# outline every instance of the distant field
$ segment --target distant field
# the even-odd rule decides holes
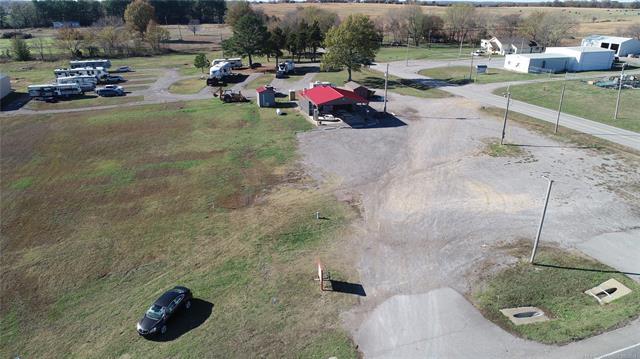
[[[640,101],[640,90],[627,89],[622,91],[618,121],[613,119],[617,95],[617,91],[613,89],[605,89],[586,83],[586,81],[573,80],[567,82],[563,107],[564,112],[613,126],[633,131],[640,132],[640,113],[637,108]],[[557,110],[563,81],[555,81],[523,85],[511,86],[512,98],[551,109]],[[496,95],[504,93],[507,89],[503,88],[495,91]]]
[[[486,74],[476,74],[475,68],[470,71],[469,67],[461,66],[454,66],[450,67],[442,67],[423,70],[419,71],[419,74],[432,78],[445,81],[452,84],[463,84],[469,82],[469,74],[476,83],[480,84],[513,81],[540,79],[545,79],[549,77],[548,75],[518,73],[500,69],[489,68]]]
[[[108,357],[186,357],[253,357],[356,358],[356,349],[339,325],[338,314],[356,302],[354,295],[320,291],[314,277],[316,259],[322,259],[334,278],[357,283],[348,255],[335,249],[349,221],[357,215],[350,205],[336,201],[331,193],[318,192],[296,173],[296,133],[312,126],[296,113],[278,117],[272,109],[258,109],[253,103],[229,104],[209,100],[184,103],[138,106],[109,110],[3,118],[0,144],[2,231],[2,287],[0,313],[0,356],[5,358]],[[156,342],[138,337],[134,325],[158,294],[179,283],[193,289],[196,299],[189,314],[171,324],[166,338]],[[314,220],[315,210],[328,220]]]
[[[640,9],[599,9],[577,8],[529,7],[481,7],[476,10],[486,18],[491,19],[499,16],[516,13],[525,16],[537,10],[553,12],[559,12],[568,16],[574,16],[581,24],[576,31],[576,36],[580,38],[593,33],[616,35],[620,29],[634,23],[640,24]],[[297,7],[318,7],[336,12],[342,19],[351,14],[360,13],[376,18],[386,14],[389,10],[401,8],[405,5],[391,4],[349,3],[280,3],[278,4],[259,4],[253,5],[269,15],[282,17]],[[423,12],[438,15],[443,15],[447,7],[439,6],[422,6]]]

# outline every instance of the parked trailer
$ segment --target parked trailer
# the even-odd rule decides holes
[[[70,67],[73,68],[86,68],[90,67],[94,68],[101,67],[105,69],[111,68],[111,64],[110,60],[106,59],[95,59],[93,60],[74,60],[70,61]]]
[[[100,67],[94,68],[88,67],[83,68],[79,68],[69,69],[63,68],[59,69],[55,69],[54,72],[56,78],[60,77],[83,76],[91,76],[95,77],[98,81],[102,81],[109,76],[108,72],[103,69],[105,68]]]
[[[217,65],[225,62],[229,63],[232,69],[240,68],[243,67],[242,59],[240,58],[225,58],[223,59],[216,59],[212,60],[211,65],[213,67]]]
[[[281,78],[288,74],[295,73],[295,64],[292,60],[287,60],[278,64],[276,76],[277,78]]]
[[[50,100],[56,98],[63,97],[67,98],[68,97],[80,95],[84,94],[83,90],[81,89],[79,85],[75,83],[69,84],[54,84],[32,85],[28,86],[28,91],[29,95],[32,99],[41,100]]]
[[[227,77],[232,75],[232,65],[228,62],[222,62],[210,68],[210,72],[209,76],[206,81],[207,85],[212,86],[216,85]]]
[[[94,76],[86,75],[78,75],[80,76],[59,77],[55,80],[57,84],[70,84],[75,83],[79,85],[83,91],[94,91],[98,82]]]

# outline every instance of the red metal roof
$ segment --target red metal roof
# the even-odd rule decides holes
[[[345,99],[352,103],[367,103],[369,101],[349,90],[327,86],[318,86],[313,88],[302,91],[301,95],[317,106],[325,105],[337,100]]]
[[[257,93],[261,93],[267,91],[267,90],[271,90],[272,92],[273,88],[271,87],[261,86],[256,89]]]

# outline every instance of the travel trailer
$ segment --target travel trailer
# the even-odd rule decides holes
[[[209,76],[207,80],[207,85],[215,85],[219,82],[224,80],[225,77],[232,75],[232,65],[228,62],[221,62],[211,67]]]
[[[32,85],[28,86],[28,92],[29,96],[33,99],[40,100],[48,100],[60,97],[67,97],[81,95],[85,93],[83,91],[77,83],[72,83],[70,84],[52,84]]]
[[[70,84],[74,83],[78,84],[83,91],[94,91],[98,82],[94,76],[86,75],[77,75],[79,76],[60,77],[56,78],[56,84]]]
[[[229,63],[232,69],[240,68],[243,67],[242,59],[240,58],[226,58],[224,59],[213,59],[211,63],[212,67],[225,62]]]
[[[68,69],[63,68],[54,70],[55,78],[61,77],[82,76],[91,76],[95,77],[99,81],[101,81],[109,76],[108,72],[103,69],[105,68],[99,67],[95,68],[89,67],[82,68],[78,68]]]
[[[111,64],[110,60],[102,59],[96,59],[94,60],[74,60],[70,61],[70,67],[73,68],[85,68],[90,67],[94,68],[101,67],[105,69],[111,68]]]

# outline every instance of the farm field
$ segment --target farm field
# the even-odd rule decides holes
[[[215,352],[230,357],[356,357],[354,346],[339,326],[338,313],[355,303],[354,296],[332,292],[320,292],[314,278],[316,259],[322,259],[337,280],[356,281],[345,254],[333,246],[344,234],[347,223],[358,214],[350,205],[336,201],[331,192],[321,192],[296,169],[296,133],[311,128],[297,113],[279,117],[270,109],[260,110],[253,104],[228,104],[207,100],[97,111],[3,118],[1,171],[2,175],[2,305],[0,309],[0,356],[5,357],[145,357],[151,352],[160,357],[205,357]],[[166,339],[157,342],[143,339],[135,331],[135,323],[161,292],[179,283],[191,288],[196,296],[191,311],[171,325]],[[320,211],[326,220],[314,220],[314,211]]]
[[[640,101],[640,91],[631,89],[622,91],[618,121],[613,119],[617,95],[617,91],[613,89],[605,89],[589,84],[584,80],[572,80],[567,82],[563,106],[563,112],[586,118],[595,121],[636,132],[640,132],[640,114],[637,109],[637,105]],[[557,110],[563,81],[555,81],[512,86],[510,88],[513,99],[552,109]],[[494,90],[494,94],[501,94],[506,92],[506,88]]]
[[[474,299],[485,315],[505,328],[528,339],[550,344],[565,343],[590,336],[596,333],[603,332],[637,317],[640,312],[640,286],[622,273],[616,273],[614,269],[577,253],[566,252],[556,248],[542,247],[533,266],[528,261],[529,252],[520,251],[521,260],[512,267],[508,268],[485,280],[485,289],[474,292]],[[582,293],[597,283],[601,283],[612,278],[616,279],[632,290],[630,294],[604,306],[598,304],[594,298]],[[499,310],[521,306],[536,306],[543,309],[552,320],[536,324],[515,326]]]
[[[403,80],[390,74],[388,84],[388,90],[399,94],[427,98],[440,98],[453,96],[446,92],[436,88],[432,88],[407,80]],[[363,68],[360,72],[352,72],[352,80],[370,88],[380,89],[384,89],[384,74],[376,71]],[[338,86],[342,86],[346,82],[348,75],[346,70],[334,72],[320,72],[315,75],[314,80],[319,81],[325,81],[330,82]],[[383,96],[383,90],[378,90],[375,95]]]
[[[520,73],[499,69],[489,68],[487,74],[478,74],[477,77],[474,69],[472,72],[472,76],[475,83],[480,84],[492,83],[523,80],[544,79],[550,76],[546,74],[528,74]],[[419,74],[435,79],[445,81],[451,84],[464,84],[469,82],[469,76],[470,72],[469,67],[461,66],[453,66],[451,67],[443,67],[421,70]]]

